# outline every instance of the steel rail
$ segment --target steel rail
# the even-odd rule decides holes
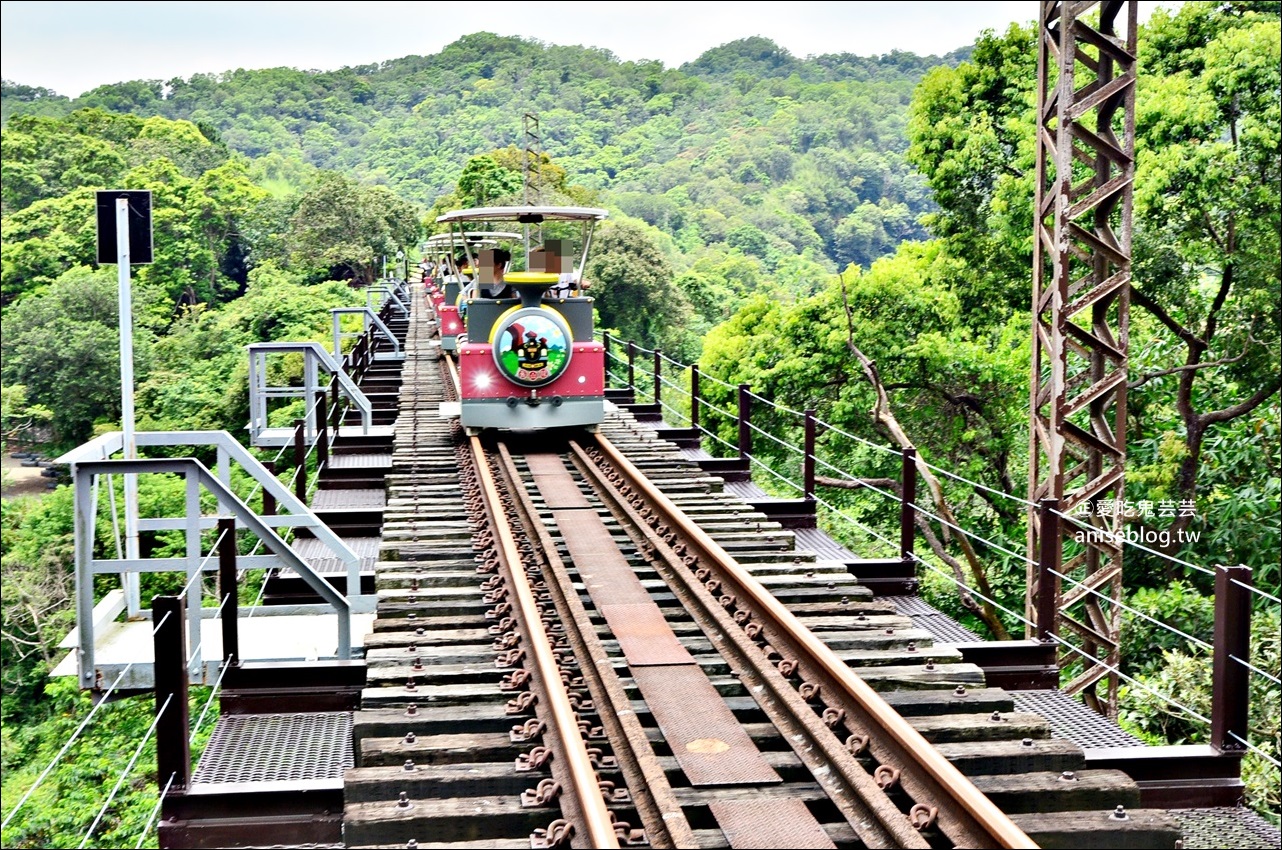
[[[590,618],[552,536],[542,523],[528,493],[516,488],[518,510],[525,515],[527,529],[545,561],[544,578],[565,628],[565,635],[575,656],[580,659],[580,668],[615,756],[618,760],[649,844],[653,847],[697,848],[697,841],[661,765],[654,755],[644,727],[631,706],[630,698],[613,671],[613,665],[599,638],[589,624]],[[499,450],[506,475],[514,482],[521,478],[510,452],[500,443]]]
[[[491,516],[498,554],[512,577],[515,607],[529,643],[528,656],[546,696],[547,708],[553,721],[549,733],[554,735],[564,757],[571,787],[565,789],[577,802],[585,827],[587,846],[594,848],[616,848],[620,847],[611,815],[604,801],[596,772],[579,729],[575,713],[565,689],[550,640],[543,628],[541,615],[504,508],[500,501],[498,487],[486,461],[486,454],[479,437],[469,438],[481,491]]]
[[[656,507],[662,510],[690,542],[737,587],[741,598],[749,600],[777,634],[790,642],[802,659],[830,680],[877,731],[870,746],[890,750],[887,755],[900,763],[904,783],[923,780],[932,794],[944,798],[938,802],[951,803],[950,810],[963,812],[973,823],[960,825],[963,833],[977,833],[1002,848],[1034,848],[1038,846],[1004,813],[857,675],[729,554],[645,477],[605,436],[597,434],[597,444],[615,467],[632,479],[631,485]],[[940,828],[949,831],[941,820]]]
[[[714,594],[684,566],[683,560],[656,529],[650,528],[634,506],[615,489],[601,465],[579,445],[574,447],[576,463],[593,481],[599,495],[636,542],[677,599],[712,642],[770,722],[823,789],[865,848],[928,848],[932,846],[877,783],[857,757],[842,742],[717,600]]]

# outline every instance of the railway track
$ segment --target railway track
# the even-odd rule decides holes
[[[1087,770],[1078,746],[1052,737],[1045,718],[1015,711],[1010,695],[984,685],[982,672],[837,570],[794,548],[792,534],[765,519],[624,414],[610,416],[597,437],[464,438],[437,410],[452,395],[446,362],[421,340],[408,346],[378,573],[379,613],[367,645],[368,684],[353,723],[356,765],[345,777],[344,835],[347,846],[604,847],[643,844],[668,847],[1174,847],[1180,830],[1166,813],[1138,809],[1139,790],[1123,773]],[[430,335],[430,324],[418,316],[410,334]]]

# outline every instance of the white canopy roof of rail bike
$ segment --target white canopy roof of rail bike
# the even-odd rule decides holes
[[[436,218],[437,223],[449,223],[467,221],[516,221],[524,223],[539,223],[545,221],[601,221],[608,217],[608,211],[602,208],[530,205],[526,206],[482,207],[451,211]]]
[[[462,238],[470,242],[485,241],[495,241],[503,239],[520,239],[522,234],[505,231],[468,231],[462,234]],[[442,247],[460,243],[460,236],[456,233],[451,232],[432,235],[428,237],[425,244],[429,247]]]

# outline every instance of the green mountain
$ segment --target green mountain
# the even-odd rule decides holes
[[[932,66],[958,63],[970,48],[942,58],[895,53],[873,58],[841,54],[798,59],[765,38],[748,38],[717,47],[677,70],[654,62],[622,62],[607,51],[476,32],[445,47],[440,53],[324,72],[279,68],[107,85],[71,101],[35,87],[4,82],[2,108],[6,124],[14,115],[64,115],[81,108],[192,121],[229,148],[258,160],[263,176],[302,185],[310,167],[340,171],[364,183],[385,185],[406,200],[428,206],[452,189],[468,157],[508,145],[524,146],[523,115],[538,115],[542,148],[575,184],[600,192],[599,200],[663,229],[689,254],[707,246],[740,250],[768,263],[782,254],[805,253],[828,268],[869,263],[906,238],[922,237],[916,218],[931,205],[924,182],[905,161],[907,108],[914,87]]]

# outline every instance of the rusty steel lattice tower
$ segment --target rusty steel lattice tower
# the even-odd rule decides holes
[[[541,169],[542,155],[540,130],[538,116],[526,112],[523,116],[523,135],[524,139],[523,162],[523,202],[528,205],[537,205],[541,199],[541,188],[542,178]]]
[[[1040,588],[1037,568],[1028,569],[1028,613],[1039,635],[1056,634],[1064,644],[1060,667],[1081,668],[1064,690],[1082,694],[1092,708],[1111,716],[1116,714],[1122,581],[1121,510],[1100,510],[1100,506],[1120,507],[1124,489],[1131,230],[1134,168],[1137,0],[1043,0],[1040,4],[1037,175],[1035,217],[1031,391],[1030,500],[1069,515],[1089,510],[1079,524],[1033,510],[1029,523],[1029,558],[1049,560],[1057,575]],[[1059,540],[1043,539],[1043,526]]]

